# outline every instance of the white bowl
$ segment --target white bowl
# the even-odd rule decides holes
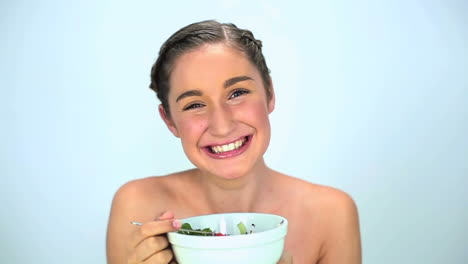
[[[225,214],[217,214],[205,215],[181,219],[181,223],[190,223],[193,229],[197,229],[210,228],[212,231],[230,234],[229,236],[197,236],[181,234],[174,232],[168,233],[168,239],[171,245],[178,264],[207,264],[211,263],[216,264],[276,264],[282,255],[284,244],[284,240],[287,233],[287,219],[281,216],[271,214],[253,213],[227,213]],[[241,235],[237,226],[240,221],[244,224],[250,234]]]

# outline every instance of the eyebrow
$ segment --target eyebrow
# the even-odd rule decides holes
[[[226,88],[227,88],[239,82],[247,80],[254,80],[251,77],[247,76],[238,76],[229,79],[225,81],[223,87]]]
[[[202,94],[202,92],[198,90],[191,90],[184,92],[177,97],[176,102],[177,102],[183,99],[184,98],[192,96],[201,96]]]
[[[237,76],[226,80],[223,85],[223,86],[225,89],[239,82],[248,80],[252,80],[254,79],[248,76]],[[202,92],[198,90],[191,90],[184,92],[177,97],[176,102],[177,102],[187,97],[194,96],[202,96]]]

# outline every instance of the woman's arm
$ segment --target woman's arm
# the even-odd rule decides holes
[[[158,206],[152,199],[148,199],[147,190],[148,184],[143,180],[127,183],[118,190],[113,200],[111,212],[109,220],[107,235],[107,264],[148,263],[169,263],[173,257],[172,252],[168,247],[168,241],[164,233],[178,229],[174,224],[174,216],[172,212],[167,212],[156,219],[156,212],[158,212]],[[131,224],[130,221],[138,221],[145,222],[144,226],[136,226]]]
[[[128,241],[134,231],[137,227],[130,224],[130,221],[142,221],[142,219],[133,219],[131,211],[137,211],[138,195],[138,185],[131,183],[127,183],[118,190],[115,195],[113,200],[108,224],[106,248],[107,256],[107,263],[114,264],[126,263],[127,253],[127,247]]]
[[[344,193],[340,192],[335,195],[331,202],[327,207],[327,219],[329,228],[326,237],[326,239],[322,248],[321,257],[318,263],[321,264],[359,264],[362,262],[360,232],[357,208],[351,197]]]

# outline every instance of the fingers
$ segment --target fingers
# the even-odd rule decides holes
[[[135,258],[136,259],[140,261],[144,261],[156,254],[158,254],[163,251],[167,249],[169,244],[167,238],[164,236],[154,236],[146,239],[139,244],[134,250]],[[167,263],[169,262],[164,262]]]
[[[180,220],[171,219],[166,220],[154,221],[145,223],[137,229],[135,231],[133,235],[132,242],[133,247],[138,245],[144,240],[149,237],[167,233],[168,232],[175,231],[179,229],[181,225]]]
[[[169,242],[164,234],[170,231],[178,230],[174,226],[180,226],[180,221],[171,219],[169,220],[165,220],[149,222],[144,224],[135,231],[134,236],[133,246],[130,246],[128,255],[129,259],[129,263],[162,263],[167,264],[172,258],[172,251],[169,246]]]
[[[171,211],[167,211],[162,214],[154,221],[147,222],[135,229],[129,242],[128,247],[128,263],[146,263],[150,264],[155,263],[161,263],[166,264],[173,260],[173,254],[166,236],[164,235],[168,232],[179,230],[181,224],[179,220],[174,219],[174,215]]]
[[[172,250],[168,249],[163,250],[156,253],[151,256],[142,263],[146,264],[166,264],[170,262],[173,258],[173,255]]]
[[[166,211],[158,217],[157,220],[164,220],[173,219],[174,217],[174,213],[171,211]]]

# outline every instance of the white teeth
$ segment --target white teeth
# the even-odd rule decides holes
[[[238,141],[237,140],[234,144],[236,149],[240,147],[242,144],[242,142]]]
[[[240,148],[244,143],[245,142],[245,138],[242,139],[229,144],[218,146],[212,146],[211,149],[213,152],[218,153],[230,151]]]

